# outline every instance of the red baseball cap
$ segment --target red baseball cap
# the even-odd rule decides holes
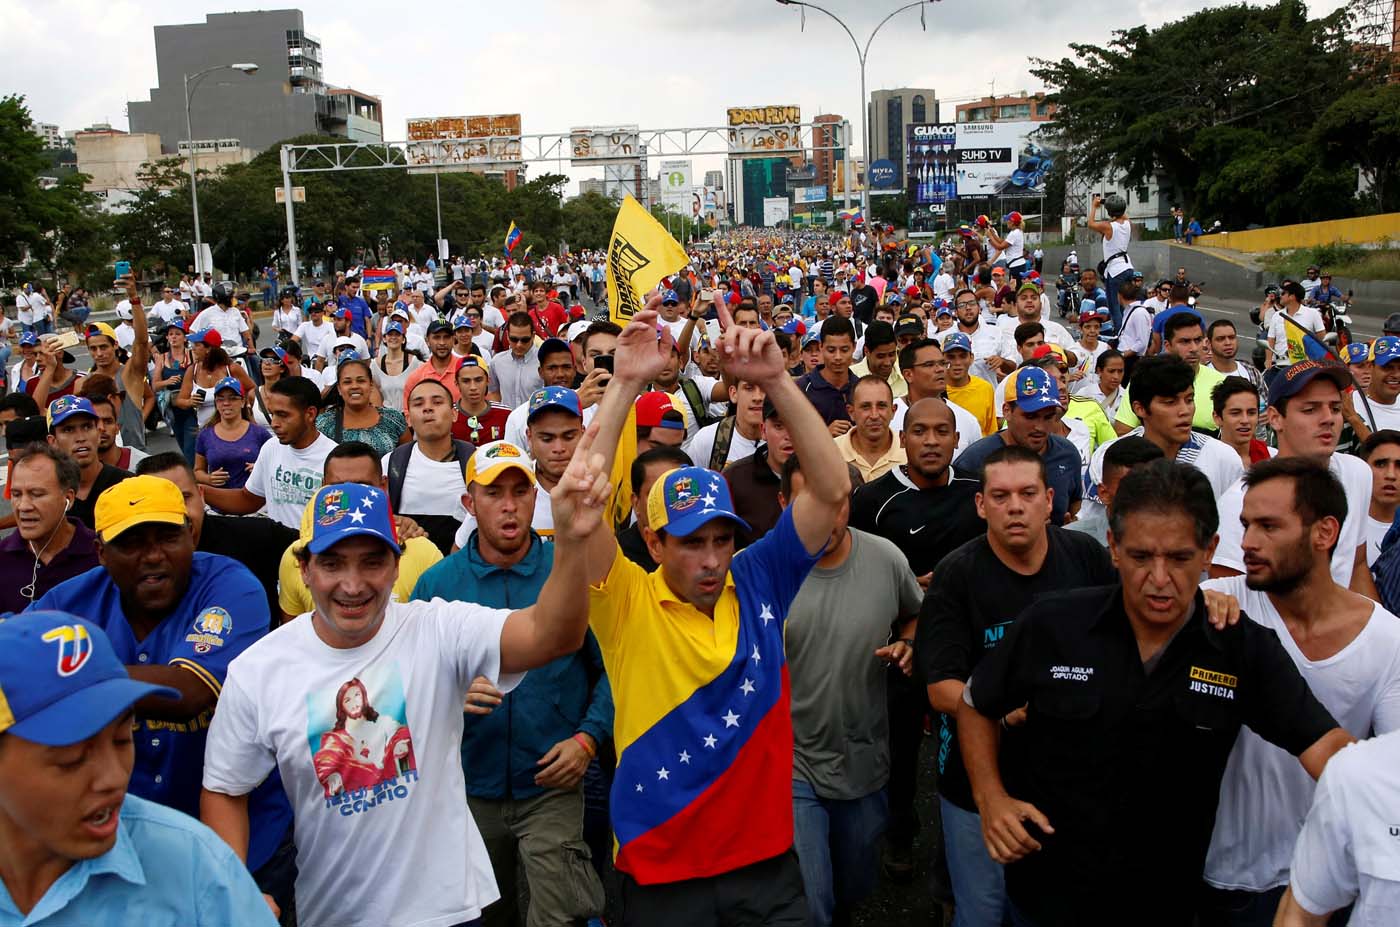
[[[919,295],[920,291],[918,287],[910,285],[905,290],[905,295],[910,296],[915,296]]]
[[[676,408],[669,395],[661,391],[648,391],[640,395],[635,402],[637,428],[660,427],[685,429],[683,416]],[[675,413],[668,419],[665,413]]]
[[[835,307],[843,298],[848,298],[848,294],[840,290],[833,290],[828,299],[829,306]]]

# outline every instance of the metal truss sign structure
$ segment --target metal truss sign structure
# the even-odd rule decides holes
[[[511,138],[511,157],[494,160],[486,156],[502,140],[496,136],[392,142],[349,142],[282,146],[280,154],[287,220],[288,256],[294,285],[299,283],[291,176],[303,173],[398,169],[424,174],[468,170],[486,173],[520,169],[523,164],[552,162],[561,165],[577,162],[575,144],[583,129],[576,128],[566,132],[526,135]],[[720,126],[637,130],[639,161],[688,157],[695,155],[721,155],[738,159],[776,156],[765,152],[735,154],[743,140],[736,136],[743,127]],[[806,123],[797,125],[796,153],[848,149],[850,122],[836,123]],[[597,131],[616,131],[616,126]]]

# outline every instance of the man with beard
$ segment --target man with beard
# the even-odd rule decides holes
[[[953,334],[960,333],[966,336],[970,345],[973,361],[969,368],[972,376],[979,377],[994,387],[998,381],[1002,359],[998,354],[1001,344],[1001,331],[993,324],[983,324],[979,301],[975,292],[970,289],[964,288],[957,291],[954,303],[956,325],[938,336],[945,340]]]
[[[516,689],[505,695],[485,677],[476,677],[467,696],[462,755],[468,802],[486,845],[502,898],[483,913],[483,925],[510,927],[515,924],[570,924],[602,913],[603,892],[583,841],[584,806],[581,783],[592,758],[612,732],[612,701],[596,639],[588,632],[582,649],[531,671]],[[464,546],[422,574],[413,587],[411,599],[469,602],[492,608],[533,604],[551,571],[553,549],[530,527],[537,502],[535,475],[528,459],[519,449],[501,442],[478,449],[468,462],[464,501],[477,526]],[[529,889],[529,913],[521,918],[516,860]]]
[[[1326,466],[1342,485],[1347,503],[1341,530],[1331,556],[1333,579],[1356,592],[1378,601],[1380,597],[1367,564],[1366,527],[1372,487],[1371,469],[1359,458],[1335,452],[1342,426],[1343,390],[1350,385],[1350,375],[1343,363],[1308,360],[1288,366],[1275,378],[1269,392],[1268,422],[1278,438],[1278,458],[1303,457]],[[1211,562],[1210,575],[1216,577],[1238,575],[1245,572],[1240,518],[1245,490],[1244,482],[1237,482],[1219,497],[1220,538]]]
[[[1245,493],[1242,512],[1245,576],[1207,581],[1202,587],[1234,595],[1252,620],[1275,632],[1313,694],[1347,732],[1357,738],[1400,729],[1400,621],[1377,603],[1334,582],[1328,563],[1347,513],[1347,499],[1339,482],[1319,463],[1300,457],[1282,457],[1256,464],[1244,477]],[[1290,858],[1313,795],[1314,782],[1297,763],[1247,728],[1236,739],[1221,787],[1219,807],[1205,867],[1201,915],[1203,927],[1247,927],[1270,924],[1289,879]]]
[[[91,402],[85,398],[69,395],[54,400],[48,405],[49,444],[76,460],[80,473],[80,482],[69,514],[90,529],[94,529],[94,509],[98,498],[103,491],[129,477],[130,473],[103,463],[99,455],[99,431],[97,414]]]

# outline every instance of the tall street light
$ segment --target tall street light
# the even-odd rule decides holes
[[[876,34],[895,16],[903,11],[933,3],[938,0],[915,0],[890,12],[871,32],[863,48],[849,28],[837,15],[819,5],[801,0],[776,0],[780,5],[810,8],[823,13],[838,23],[850,38],[857,53],[860,70],[861,99],[860,112],[863,152],[866,162],[866,180],[862,188],[862,211],[868,222],[870,217],[869,187],[871,147],[868,131],[868,104],[866,90],[866,67],[869,48]],[[926,32],[926,24],[921,8],[921,26]]]
[[[216,65],[194,73],[184,75],[185,108],[191,189],[195,246],[195,264],[197,273],[212,270],[212,268],[203,268],[202,243],[197,195],[196,162],[196,153],[191,124],[191,100],[193,92],[202,78],[213,72],[228,69],[239,71],[247,75],[255,73],[259,67],[256,63],[244,63]]]

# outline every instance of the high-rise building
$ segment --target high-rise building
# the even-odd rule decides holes
[[[1021,91],[1017,93],[993,97],[986,97],[976,101],[957,105],[956,110],[957,123],[980,122],[1025,121],[1042,122],[1051,121],[1056,105],[1047,101],[1045,92],[1031,94]]]
[[[382,109],[376,97],[324,83],[320,41],[306,32],[301,10],[284,10],[208,14],[204,22],[154,27],[158,81],[148,101],[134,101],[127,104],[131,133],[151,133],[160,136],[162,152],[174,154],[179,142],[186,139],[185,78],[213,65],[249,62],[259,66],[255,73],[243,74],[230,70],[214,71],[200,80],[192,105],[191,126],[195,139],[238,138],[243,146],[259,151],[296,135],[334,135],[358,141],[382,141]]]
[[[65,137],[56,124],[34,122],[32,126],[34,133],[43,140],[45,149],[56,149],[65,147]]]
[[[720,190],[724,189],[724,172],[717,170],[710,170],[705,172],[704,181],[704,186],[710,188]]]
[[[839,126],[844,120],[843,116],[832,114],[824,114],[814,117],[812,162],[816,165],[816,184],[826,186],[829,192],[835,188],[834,175],[840,169],[845,157],[846,147],[821,149],[815,146],[830,146],[840,141],[839,132],[831,126]]]
[[[893,162],[898,178],[897,187],[905,186],[905,152],[906,126],[916,123],[935,123],[939,121],[939,104],[934,90],[930,88],[898,88],[871,92],[868,108],[869,151],[865,152],[867,165],[883,159]]]

